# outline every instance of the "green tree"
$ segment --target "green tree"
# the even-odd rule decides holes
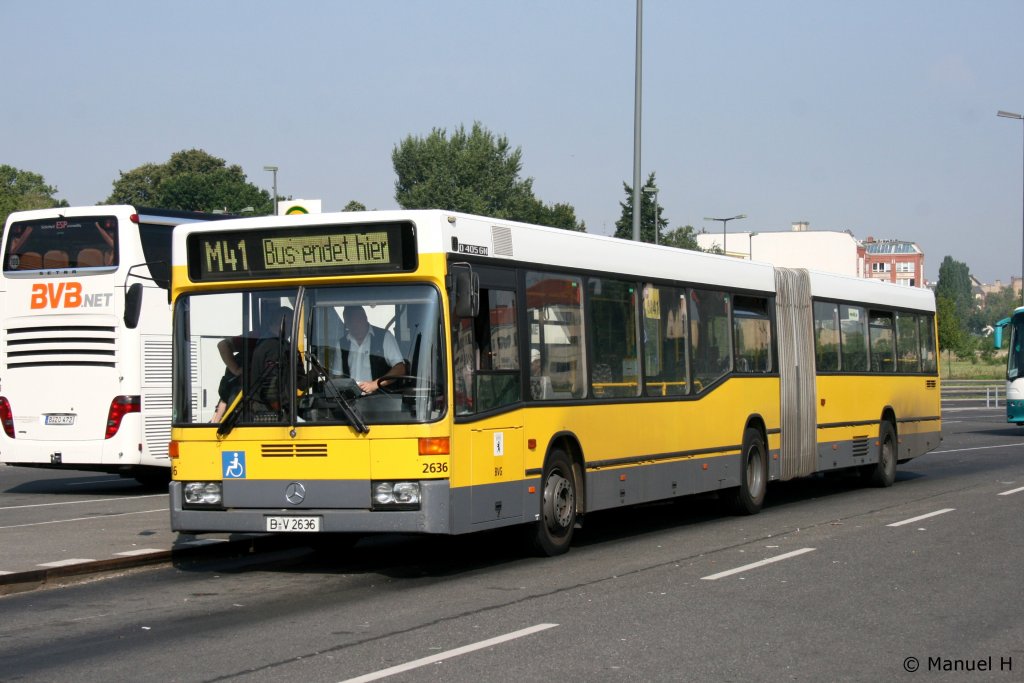
[[[664,234],[660,243],[673,247],[697,251],[702,251],[696,239],[696,232],[693,226],[688,225],[676,228]]]
[[[53,196],[58,192],[57,188],[46,184],[42,175],[19,169],[9,165],[0,165],[0,225],[5,224],[10,212],[68,206],[66,200],[58,200]]]
[[[522,221],[580,231],[586,226],[577,220],[573,206],[561,203],[546,205],[533,195],[532,178],[520,178],[522,163],[522,149],[511,147],[506,137],[495,135],[476,122],[468,133],[462,125],[449,136],[446,130],[435,128],[425,137],[408,136],[393,149],[392,160],[397,179],[395,185],[395,199],[403,209],[437,208]]]
[[[968,320],[968,328],[974,333],[979,333],[989,326],[993,326],[998,321],[1011,315],[1014,310],[1020,305],[1020,298],[1011,287],[1005,287],[1000,290],[987,294],[982,301],[981,306],[976,308]]]
[[[360,202],[356,200],[350,200],[342,210],[348,212],[353,211],[366,211],[366,206]]]
[[[937,297],[941,296],[953,303],[955,313],[961,325],[965,325],[975,307],[970,272],[967,264],[957,261],[947,254],[939,267],[939,276],[935,292]]]
[[[655,203],[654,192],[656,187],[654,171],[649,176],[640,194],[641,199],[640,218],[640,237],[642,242],[655,243],[655,224],[657,224],[658,243],[663,243],[663,232],[668,226],[668,221],[662,217],[662,206]],[[626,201],[620,202],[621,212],[620,218],[616,223],[616,230],[613,236],[624,239],[633,239],[633,187],[624,181],[623,188],[626,195]]]
[[[224,160],[197,149],[176,151],[165,164],[146,163],[128,172],[121,172],[118,180],[114,181],[112,193],[104,202],[114,204],[128,204],[179,210],[238,213],[250,207],[257,216],[273,213],[273,203],[270,193],[247,181],[243,171],[239,165],[228,166]]]
[[[956,313],[954,302],[946,296],[936,294],[936,311],[939,342],[940,351],[949,351],[962,358],[972,355],[974,345],[971,338]]]

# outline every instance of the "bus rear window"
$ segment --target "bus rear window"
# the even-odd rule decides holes
[[[118,222],[115,216],[102,215],[83,217],[59,217],[13,222],[9,229],[3,255],[4,273],[45,270],[101,268],[115,267],[118,262],[117,256]]]

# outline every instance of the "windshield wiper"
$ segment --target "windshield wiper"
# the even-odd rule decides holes
[[[341,409],[358,433],[369,433],[369,428],[365,422],[352,405],[350,401],[338,387],[333,384],[329,373],[322,365],[312,351],[307,351],[306,355],[311,365],[324,380],[325,392]]]

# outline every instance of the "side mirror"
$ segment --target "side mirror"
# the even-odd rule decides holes
[[[451,295],[454,300],[454,313],[457,318],[472,318],[478,316],[480,304],[480,293],[479,276],[469,268],[460,268],[453,272],[452,289]]]
[[[125,300],[124,321],[127,328],[132,329],[137,327],[141,315],[143,295],[144,293],[142,283],[135,282],[126,290]]]

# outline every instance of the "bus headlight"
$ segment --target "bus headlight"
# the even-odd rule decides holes
[[[419,482],[404,482],[381,481],[373,483],[373,509],[419,509],[421,501],[421,490]]]
[[[183,486],[184,502],[191,505],[202,505],[217,506],[222,504],[223,499],[222,490],[222,486],[220,482],[188,482]]]

